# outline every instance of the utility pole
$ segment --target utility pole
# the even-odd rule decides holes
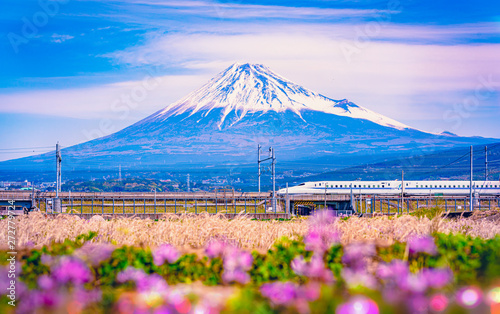
[[[187,174],[187,192],[190,192],[190,174]]]
[[[286,188],[285,207],[287,215],[290,214],[292,214],[292,216],[295,216],[293,212],[294,211],[290,209],[290,201],[288,191],[288,181],[286,184]]]
[[[485,181],[488,181],[488,155],[487,146],[485,146]]]
[[[404,170],[402,170],[402,186],[401,199],[402,203],[401,210],[402,214],[404,211]]]
[[[53,200],[52,205],[52,212],[54,212],[58,213],[62,212],[61,200],[59,198],[59,194],[61,190],[61,165],[62,159],[59,144],[58,142],[56,145],[56,198]]]
[[[355,213],[356,211],[356,206],[354,202],[354,197],[352,187],[352,182],[350,185],[350,198],[351,208]]]
[[[472,211],[473,211],[473,147],[471,144],[470,151],[470,199],[469,210]]]
[[[58,142],[56,145],[56,190],[56,198],[59,198],[59,194],[61,189],[61,165],[62,159],[59,144]]]
[[[262,145],[258,144],[258,191],[260,194],[261,190],[261,165],[260,167],[261,159],[260,161],[261,146]]]
[[[327,207],[327,182],[325,182],[325,187],[324,202],[324,208],[326,211]]]
[[[276,206],[276,200],[275,181],[276,174],[275,171],[276,159],[275,155],[274,150],[271,146],[270,149],[272,165],[272,175],[273,193],[272,200],[273,208],[276,214],[277,209]]]

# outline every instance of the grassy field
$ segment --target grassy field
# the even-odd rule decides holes
[[[287,221],[257,221],[243,215],[231,220],[225,219],[217,215],[165,215],[158,221],[135,218],[120,218],[105,220],[97,215],[88,221],[72,215],[60,215],[48,218],[40,212],[18,218],[17,240],[21,247],[28,244],[38,246],[47,245],[54,241],[58,242],[75,239],[78,235],[93,231],[99,234],[97,242],[110,242],[117,245],[138,245],[155,246],[165,242],[178,246],[197,249],[203,247],[211,238],[225,238],[238,243],[242,247],[248,249],[269,249],[276,240],[284,236],[294,239],[298,239],[307,233],[309,229],[306,218],[297,218]],[[448,219],[438,218],[430,219],[424,215],[403,215],[394,217],[376,217],[371,219],[354,217],[347,219],[339,219],[335,226],[342,231],[342,244],[354,241],[381,241],[389,243],[396,241],[405,241],[410,234],[430,234],[434,232],[449,233],[458,233],[489,239],[500,233],[500,223],[486,219]],[[7,220],[1,220],[0,227],[7,231]],[[6,234],[1,233],[0,237],[1,243],[7,243]],[[436,216],[438,211],[430,212]]]

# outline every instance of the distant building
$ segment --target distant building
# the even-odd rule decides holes
[[[17,182],[15,181],[0,181],[0,187],[5,188],[13,186],[20,187],[29,187],[31,186],[31,182],[29,182],[26,180],[24,181]]]

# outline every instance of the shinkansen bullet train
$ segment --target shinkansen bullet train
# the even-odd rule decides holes
[[[403,181],[396,180],[394,181],[322,181],[302,183],[296,186],[278,190],[278,194],[285,195],[286,193],[291,194],[350,194],[351,192],[355,194],[399,194],[403,193],[407,195],[430,195],[434,194],[453,195],[469,195],[470,191],[470,181]],[[500,195],[500,181],[473,181],[473,193],[477,193],[481,195]]]

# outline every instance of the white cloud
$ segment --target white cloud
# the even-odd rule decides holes
[[[74,38],[74,36],[68,35],[63,34],[63,35],[58,34],[54,33],[51,37],[51,42],[57,43],[61,43],[65,41],[70,40]]]
[[[179,99],[200,86],[216,74],[235,62],[261,63],[297,83],[335,99],[347,98],[356,103],[402,122],[435,119],[442,119],[444,113],[458,103],[477,87],[481,78],[490,77],[496,82],[500,80],[500,44],[469,45],[465,44],[450,45],[403,43],[408,34],[412,34],[412,39],[436,42],[448,38],[458,37],[478,31],[484,33],[493,32],[496,25],[483,24],[448,27],[398,26],[382,23],[380,31],[358,42],[359,34],[370,24],[350,25],[313,25],[277,26],[271,29],[264,25],[255,26],[241,25],[213,27],[210,33],[193,30],[186,32],[163,34],[151,34],[145,44],[106,55],[117,63],[142,68],[156,65],[182,67],[196,70],[194,75],[172,76],[163,76],[158,87],[148,92],[147,97],[130,110],[127,119],[133,121],[152,113]],[[73,117],[121,119],[123,112],[112,109],[112,104],[134,90],[142,81],[103,85],[96,87],[0,94],[1,112],[24,112]],[[346,58],[345,46],[356,48],[353,53]],[[480,106],[491,106],[493,99],[487,99]],[[485,114],[485,110],[478,110],[471,115]],[[498,83],[493,87],[497,92],[500,88]]]
[[[0,94],[0,112],[11,113],[20,113],[39,114],[64,117],[87,119],[112,119],[136,121],[139,117],[143,117],[152,113],[184,96],[195,88],[200,87],[210,78],[201,76],[168,76],[152,78],[149,73],[145,71],[143,80],[124,82],[93,87],[75,88],[60,90],[46,90],[4,94]]]
[[[231,20],[242,19],[260,18],[265,19],[273,18],[294,19],[328,19],[348,17],[371,17],[386,13],[394,14],[399,12],[391,8],[383,10],[373,9],[357,9],[349,8],[339,9],[308,7],[299,7],[272,5],[263,5],[236,3],[223,3],[216,1],[181,1],[161,0],[157,1],[147,0],[132,0],[113,4],[122,9],[120,11],[130,10],[136,12],[137,14],[125,18],[140,19],[139,14],[181,14],[187,16],[198,16],[218,18]],[[154,22],[154,19],[150,19],[146,24]]]

